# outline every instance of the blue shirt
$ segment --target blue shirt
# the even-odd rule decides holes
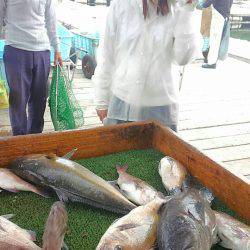
[[[209,7],[210,5],[214,5],[213,6],[224,18],[228,18],[230,14],[230,12],[233,2],[233,0],[206,0],[206,1],[202,3],[202,7],[205,8]]]
[[[0,0],[0,31],[1,33],[4,24],[6,25],[5,32],[5,41],[6,45],[10,45],[16,48],[31,51],[41,51],[50,50],[50,44],[57,52],[59,49],[59,42],[56,31],[56,22],[55,5],[54,0]]]

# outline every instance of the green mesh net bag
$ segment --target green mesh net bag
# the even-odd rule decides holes
[[[52,122],[56,131],[61,130],[66,130],[75,129],[81,127],[84,123],[83,112],[75,97],[73,93],[72,87],[72,83],[67,76],[63,68],[57,66],[53,68],[53,73],[51,85],[49,99],[49,104]]]

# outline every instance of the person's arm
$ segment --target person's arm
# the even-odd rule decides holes
[[[6,2],[5,0],[1,0],[0,3],[0,38],[3,38],[3,32],[4,20],[6,12]]]
[[[50,41],[51,46],[54,48],[55,52],[55,58],[54,62],[55,66],[58,62],[61,66],[62,64],[62,60],[60,52],[60,45],[59,40],[57,34],[57,21],[55,7],[55,0],[47,0],[46,4],[45,15],[45,20],[47,31],[48,36]]]
[[[187,64],[193,60],[199,54],[200,44],[199,25],[198,27],[197,22],[195,19],[195,14],[193,9],[192,8],[188,9],[187,8],[183,9],[183,8],[178,10],[177,16],[177,20],[174,31],[173,52],[173,62],[179,65],[183,66]]]
[[[101,121],[106,117],[110,95],[111,89],[111,83],[113,75],[115,64],[115,52],[116,28],[116,16],[115,18],[117,2],[111,4],[107,18],[105,31],[103,36],[98,50],[97,67],[93,78],[95,89],[95,103],[98,115]]]

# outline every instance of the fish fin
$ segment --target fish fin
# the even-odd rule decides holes
[[[110,185],[116,188],[117,188],[117,184],[118,186],[117,181],[118,180],[113,180],[115,181],[107,181]]]
[[[76,148],[75,148],[63,156],[62,157],[67,159],[71,159],[78,149]]]
[[[126,172],[128,168],[128,164],[123,165],[123,166],[119,164],[116,164],[116,168],[118,173],[125,173]]]
[[[109,181],[107,182],[111,185],[125,197],[127,198],[127,194],[121,189],[120,188],[117,182],[118,181]]]
[[[157,190],[157,195],[159,198],[166,199],[167,198],[162,192],[158,191]]]
[[[33,242],[36,241],[36,232],[35,232],[31,230],[26,230],[26,231],[30,236],[30,238]]]
[[[157,213],[158,215],[162,215],[162,214],[164,210],[164,205],[166,204],[162,204],[159,208]]]
[[[162,165],[160,160],[158,167],[158,172],[161,176],[161,169]]]
[[[188,175],[183,182],[182,185],[182,189],[181,187],[182,191],[183,191],[189,188],[189,181],[190,183]]]
[[[214,199],[213,193],[208,189],[204,187],[200,189],[199,192],[204,198],[206,200],[211,204],[211,203]]]
[[[34,192],[37,194],[45,198],[51,198],[51,194],[46,190],[43,189],[39,187],[39,189],[37,186],[37,191],[39,192]]]
[[[6,191],[14,193],[18,193],[21,192],[17,189],[13,188],[9,189],[5,189]]]
[[[117,222],[117,221],[121,219],[119,218],[117,219],[116,219],[112,222],[110,226],[111,226]]]
[[[181,192],[181,189],[178,187],[176,187],[174,188],[170,190],[169,189],[169,194],[172,196],[177,194]]]
[[[132,223],[127,223],[129,224],[125,224],[115,227],[117,228],[121,231],[123,231],[134,228],[141,226],[140,224]]]
[[[126,214],[136,207],[137,206],[132,203],[131,204],[131,208],[128,208],[130,209],[124,207],[124,209],[120,208],[113,208],[107,205],[99,203],[98,201],[95,201],[85,197],[80,196],[63,189],[59,189],[52,187],[55,191],[62,202],[64,201],[66,202],[70,201],[77,202],[85,203],[85,204],[99,208],[100,208],[113,212],[117,213]],[[135,206],[132,206],[133,205]]]
[[[65,242],[63,241],[62,245],[61,250],[69,250],[69,249]]]
[[[69,201],[69,197],[67,193],[60,189],[54,188],[53,186],[53,188],[56,193],[58,197],[61,202],[68,202]]]
[[[188,213],[194,218],[198,221],[201,221],[203,217],[204,219],[205,217],[205,211],[204,204],[202,202],[198,201],[199,202],[192,204],[191,202],[188,206]]]
[[[45,156],[45,157],[50,160],[55,160],[57,157],[57,155],[53,153],[50,153]]]
[[[0,216],[8,220],[12,219],[12,218],[16,216],[13,214],[5,214],[7,215],[2,215]]]
[[[213,193],[208,189],[201,184],[198,179],[194,177],[189,174],[188,174],[186,178],[183,183],[182,188],[183,189],[193,188],[199,191],[200,195],[202,195],[204,199],[208,201],[211,205],[211,203],[214,199]]]

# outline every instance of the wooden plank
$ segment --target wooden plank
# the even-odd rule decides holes
[[[126,124],[115,126],[102,127],[97,129],[68,131],[43,134],[20,136],[5,138],[0,138],[0,167],[7,166],[11,160],[24,155],[38,153],[55,153],[60,156],[68,152],[74,148],[79,148],[74,159],[94,157],[134,149],[143,149],[152,147],[153,123],[134,123],[132,124]]]
[[[250,133],[250,123],[246,122],[248,123],[236,124],[229,125],[223,126],[218,126],[206,128],[188,129],[178,131],[180,135],[187,140],[190,141],[205,139],[216,138],[233,135],[237,135],[248,134]]]
[[[245,176],[250,176],[250,158],[246,158],[246,159],[235,160],[231,161],[225,161],[224,163],[227,169],[231,170],[230,171],[239,173]]]
[[[241,97],[235,99],[231,98],[225,99],[227,100],[214,100],[213,102],[209,102],[205,101],[205,103],[202,99],[197,103],[183,103],[183,101],[180,102],[180,113],[188,111],[201,110],[207,109],[210,108],[212,109],[217,108],[222,106],[226,108],[228,108],[228,105],[235,107],[240,107],[246,103],[250,103],[249,96],[248,97],[246,96],[245,98]]]
[[[180,120],[185,120],[195,117],[193,118],[200,119],[205,119],[216,118],[221,120],[222,119],[226,119],[229,117],[235,116],[238,117],[242,116],[246,116],[250,114],[249,105],[250,107],[250,102],[246,104],[242,104],[239,106],[230,106],[230,109],[228,109],[228,103],[227,108],[219,107],[209,107],[202,109],[197,110],[187,111],[180,113]],[[213,110],[213,112],[210,111]],[[218,115],[219,113],[219,117]]]
[[[204,139],[192,141],[190,143],[194,146],[200,149],[205,150],[220,148],[225,148],[235,146],[250,144],[250,133],[248,134],[236,135],[232,135],[221,137],[214,138],[208,139]]]
[[[237,124],[250,123],[250,113],[249,116],[241,117],[234,116],[226,118],[223,119],[223,118],[218,119],[210,117],[210,119],[207,118],[202,120],[198,120],[194,117],[193,119],[186,120],[184,121],[180,120],[179,123],[179,129],[180,131],[187,130],[208,128],[212,127],[227,126]]]
[[[207,150],[203,150],[204,153],[210,157],[222,162],[227,161],[232,161],[241,159],[250,158],[250,144],[245,144],[247,145],[231,146],[233,147],[222,148]]]
[[[181,139],[175,136],[169,129],[162,127],[158,124],[156,125],[153,144],[155,148],[168,155],[176,159],[186,166],[190,173],[201,181],[201,183],[212,190],[214,194],[245,219],[250,220],[250,211],[249,207],[250,201],[250,180],[241,175],[237,175],[224,168],[222,165],[211,159]],[[239,195],[239,190],[241,191],[241,195]]]

